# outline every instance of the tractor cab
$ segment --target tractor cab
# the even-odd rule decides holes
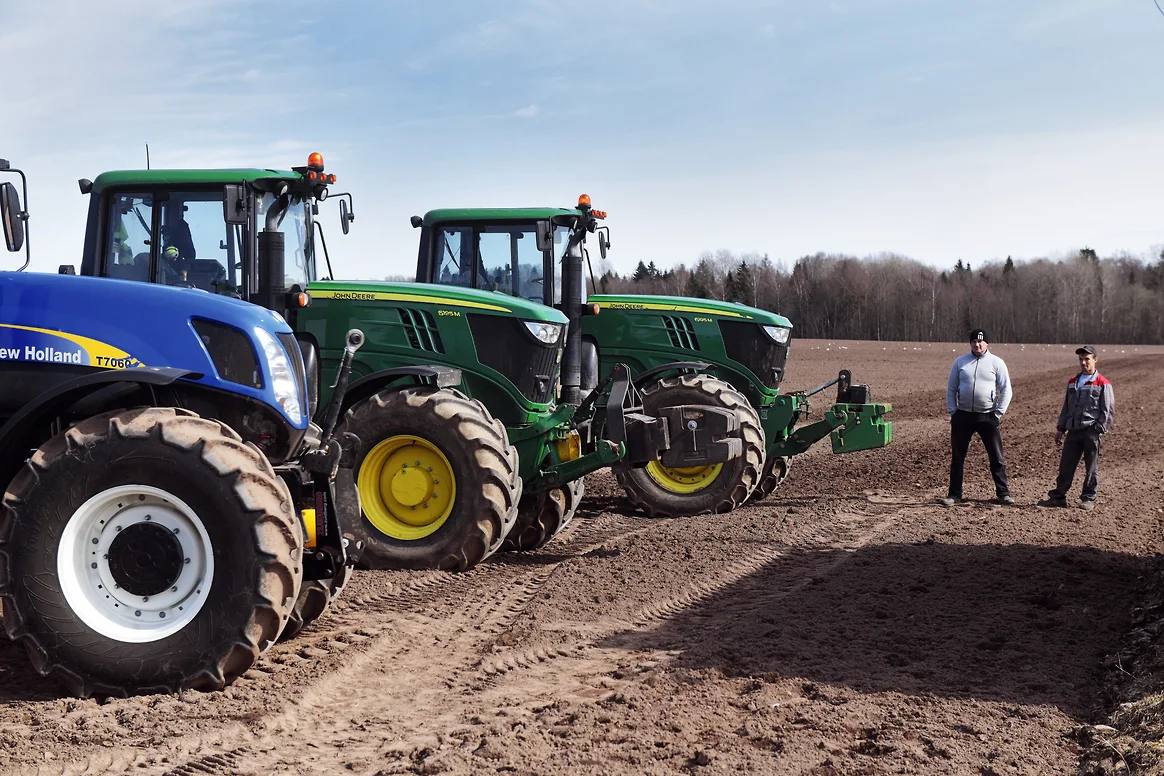
[[[302,293],[317,276],[315,241],[317,236],[327,253],[322,230],[316,220],[319,203],[328,197],[328,185],[336,182],[336,175],[325,172],[322,154],[311,153],[307,165],[287,171],[267,169],[175,170],[116,171],[99,175],[95,181],[79,180],[82,193],[91,195],[81,274],[193,288],[259,303],[290,318],[309,301]],[[343,231],[352,219],[349,194],[340,194]],[[60,270],[67,274],[73,269],[66,265]]]
[[[416,281],[475,288],[503,293],[559,308],[563,308],[563,278],[573,264],[580,272],[584,262],[589,269],[589,256],[585,246],[587,234],[597,232],[603,258],[609,245],[609,228],[596,223],[607,216],[605,212],[592,209],[589,196],[582,194],[577,208],[484,208],[431,210],[423,217],[413,216],[412,226],[422,228]],[[576,301],[583,304],[587,295],[584,284],[580,284]]]

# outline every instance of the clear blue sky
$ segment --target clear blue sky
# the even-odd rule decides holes
[[[33,269],[79,261],[86,204],[74,181],[110,169],[144,166],[144,142],[150,142],[153,166],[292,166],[317,149],[356,199],[356,229],[341,240],[333,207],[324,216],[340,276],[371,277],[412,272],[416,238],[407,217],[443,206],[570,205],[582,190],[610,213],[616,268],[626,271],[641,257],[663,266],[692,260],[705,250],[756,251],[787,261],[818,250],[866,255],[891,250],[934,264],[1061,254],[1086,243],[1103,253],[1159,251],[1164,240],[1164,19],[1150,0],[763,2],[442,2],[38,2],[7,0],[0,40],[7,68],[0,154],[31,174]]]

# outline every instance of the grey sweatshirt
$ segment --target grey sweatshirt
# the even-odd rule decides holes
[[[1012,398],[1012,393],[1008,371],[1004,360],[988,352],[979,357],[969,352],[957,358],[952,367],[948,379],[946,404],[948,413],[952,416],[957,410],[979,413],[992,413],[1000,418],[1007,410]]]

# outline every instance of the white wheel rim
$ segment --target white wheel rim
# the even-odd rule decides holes
[[[125,643],[146,643],[161,640],[181,630],[195,618],[207,599],[214,572],[213,546],[200,518],[186,503],[164,490],[144,485],[128,485],[108,489],[90,498],[76,510],[66,525],[58,547],[57,569],[63,595],[76,617],[102,636]],[[110,566],[109,549],[114,546],[115,562],[127,552],[121,545],[113,545],[123,530],[141,524],[168,531],[180,549],[181,561],[174,579],[166,577],[165,589],[131,592],[118,584],[119,571]]]

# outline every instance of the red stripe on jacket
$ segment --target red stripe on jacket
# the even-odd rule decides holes
[[[1111,385],[1110,381],[1101,374],[1097,372],[1091,382],[1092,384],[1101,386],[1106,385]],[[1069,385],[1074,383],[1078,380],[1079,376],[1083,374],[1081,371],[1067,381]]]

